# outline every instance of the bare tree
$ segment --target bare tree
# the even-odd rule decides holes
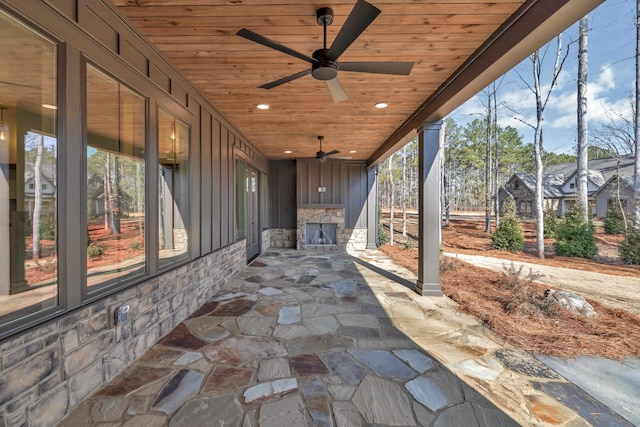
[[[623,156],[635,153],[634,117],[636,116],[634,100],[630,96],[629,101],[629,109],[630,113],[623,111],[615,111],[611,110],[603,112],[608,120],[597,123],[593,133],[590,133],[590,143],[594,146],[600,147],[612,155]]]
[[[544,209],[543,186],[543,134],[544,114],[551,95],[557,83],[560,74],[570,51],[570,42],[564,50],[562,42],[562,33],[555,38],[556,43],[554,51],[554,62],[548,85],[545,89],[542,80],[542,70],[545,57],[551,48],[552,42],[542,48],[535,51],[530,57],[533,70],[533,86],[521,76],[519,77],[535,96],[536,104],[536,119],[535,124],[528,123],[523,118],[515,118],[534,129],[534,156],[536,168],[535,203],[534,207],[536,222],[537,251],[539,258],[544,259]]]
[[[394,212],[395,198],[394,194],[395,190],[393,175],[392,165],[393,159],[393,154],[388,157],[389,189],[389,195],[390,199],[389,201],[390,209],[389,232],[389,245],[392,246],[394,245],[394,226],[393,222],[394,218]]]
[[[37,136],[36,156],[33,173],[34,187],[34,207],[32,219],[32,258],[36,265],[39,265],[40,245],[40,221],[42,202],[42,186],[41,181],[42,157],[44,146],[44,139],[43,135],[39,134]]]
[[[579,23],[578,75],[577,86],[577,177],[577,199],[585,224],[590,219],[590,212],[588,198],[588,134],[587,111],[587,86],[588,64],[588,17],[584,16]]]
[[[635,148],[634,177],[634,194],[633,213],[634,229],[640,230],[640,0],[636,0],[636,62],[635,66],[636,70],[635,93],[634,130]]]
[[[406,168],[407,152],[407,147],[406,144],[403,148],[402,153],[403,160],[402,167],[402,208],[403,212],[402,223],[402,234],[405,238],[407,235],[407,217],[406,213],[407,201],[406,196],[407,178],[406,174],[407,174]]]
[[[491,92],[489,92],[487,98],[487,103],[486,107],[487,111],[486,118],[486,130],[485,153],[485,233],[491,233],[491,214],[492,202],[491,198],[492,194],[491,188],[492,188],[491,182],[492,178],[492,151],[491,147],[493,123],[492,125],[492,99]]]
[[[498,121],[497,110],[498,112],[497,95],[497,90],[495,86],[495,81],[492,83],[493,89],[492,93],[495,107],[493,112],[494,116],[493,124],[494,123],[492,134],[494,141],[494,150],[495,166],[494,170],[495,176],[494,180],[495,186],[494,201],[495,223],[497,229],[500,224],[499,187],[500,189],[499,180],[499,148],[498,127],[497,125]]]

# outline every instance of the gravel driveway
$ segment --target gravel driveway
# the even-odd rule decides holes
[[[543,283],[588,297],[615,308],[625,309],[640,316],[640,278],[611,275],[580,270],[514,261],[516,267],[524,265],[523,271],[528,272],[531,268],[533,272],[545,275],[538,282]],[[508,266],[512,261],[504,259],[464,254],[444,253],[446,255],[477,266],[503,272],[503,266]]]

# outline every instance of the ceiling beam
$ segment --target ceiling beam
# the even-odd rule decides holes
[[[367,163],[370,168],[379,164],[409,141],[415,134],[416,129],[425,121],[435,121],[443,118],[498,78],[514,67],[529,55],[601,4],[605,0],[530,0],[525,3],[430,97],[372,154]]]

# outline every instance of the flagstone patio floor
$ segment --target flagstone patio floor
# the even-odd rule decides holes
[[[228,278],[220,292],[106,385],[76,407],[59,425],[64,426],[274,426],[489,426],[536,425],[572,426],[585,425],[631,425],[527,353],[508,348],[473,318],[458,312],[455,304],[447,298],[419,297],[413,290],[412,273],[395,265],[379,251],[367,251],[352,255],[342,252],[271,250],[260,256],[238,275]]]

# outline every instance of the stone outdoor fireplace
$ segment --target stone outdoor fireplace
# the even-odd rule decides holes
[[[297,249],[336,250],[344,250],[346,245],[345,238],[345,213],[344,208],[297,208]]]

